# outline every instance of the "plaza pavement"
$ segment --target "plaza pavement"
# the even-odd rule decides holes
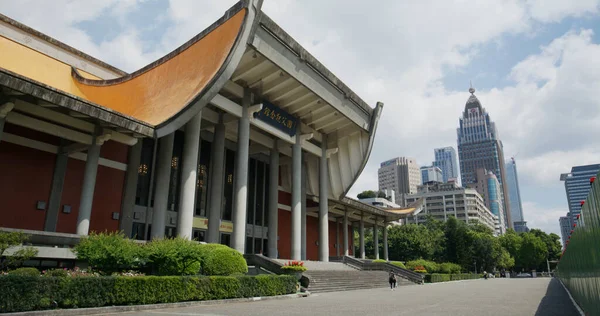
[[[556,279],[544,278],[534,279],[503,279],[473,280],[399,287],[394,292],[387,288],[318,294],[305,298],[211,305],[124,313],[109,315],[125,315],[129,316],[148,315],[197,315],[208,316],[225,315],[236,316],[295,315],[342,315],[346,316],[361,315],[405,315],[418,316],[422,315],[465,316],[485,315],[528,316],[574,316],[579,315],[562,286]]]

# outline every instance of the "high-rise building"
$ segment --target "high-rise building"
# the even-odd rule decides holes
[[[576,222],[576,216],[581,213],[581,202],[586,200],[591,187],[589,181],[591,177],[596,176],[600,169],[600,164],[591,164],[593,165],[573,166],[570,173],[561,174],[560,180],[565,182],[565,187],[569,208],[569,212],[572,222]]]
[[[447,182],[451,179],[458,179],[458,165],[457,161],[456,150],[452,147],[435,148],[434,151],[435,161],[433,161],[433,166],[439,167],[442,171],[443,177],[443,182]]]
[[[405,223],[413,223],[422,224],[426,222],[427,214],[440,221],[445,221],[451,216],[468,224],[474,224],[479,223],[484,225],[493,230],[498,234],[497,227],[499,224],[498,217],[493,214],[485,205],[484,201],[480,194],[474,189],[460,187],[455,183],[428,183],[418,187],[418,193],[405,196],[405,205],[409,205],[423,199],[423,210],[417,214],[408,216]]]
[[[471,95],[466,103],[463,115],[459,120],[459,127],[457,131],[458,152],[462,184],[464,186],[477,181],[476,174],[477,169],[482,168],[492,172],[496,175],[500,185],[500,198],[502,202],[504,214],[504,224],[506,228],[513,228],[512,221],[510,215],[510,206],[508,202],[508,193],[507,188],[504,184],[506,178],[504,161],[503,146],[499,138],[495,124],[474,94],[475,90],[471,87],[469,91]]]
[[[381,163],[378,172],[379,190],[394,190],[397,195],[397,200],[402,201],[405,194],[412,194],[417,192],[417,186],[421,184],[421,174],[420,169],[414,158],[398,157]]]
[[[498,217],[498,227],[496,227],[496,232],[500,235],[504,234],[506,230],[503,205],[500,198],[501,194],[499,181],[492,171],[488,171],[482,168],[478,168],[476,171],[476,181],[467,185],[466,187],[474,189],[481,195],[487,208],[496,216]]]
[[[419,169],[421,170],[422,184],[433,181],[436,182],[445,182],[443,179],[443,175],[442,171],[439,167],[433,166],[424,166]]]
[[[527,232],[528,230],[525,219],[524,219],[522,203],[520,192],[516,163],[514,158],[509,159],[505,164],[506,172],[506,184],[508,188],[509,197],[509,202],[512,221],[516,232]]]
[[[566,214],[568,215],[560,217],[559,221],[561,232],[561,236],[563,247],[565,245],[569,235],[572,228],[572,222],[568,213]]]

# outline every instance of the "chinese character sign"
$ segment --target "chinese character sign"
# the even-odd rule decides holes
[[[296,133],[296,127],[298,123],[298,119],[274,105],[268,102],[263,101],[263,105],[262,110],[254,114],[255,118],[265,122],[270,125],[286,133],[291,136],[294,136]]]

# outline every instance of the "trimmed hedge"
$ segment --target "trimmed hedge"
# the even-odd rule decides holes
[[[297,282],[295,278],[291,276],[262,275],[254,277],[248,276],[241,276],[237,277],[225,276],[200,277],[196,276],[168,276],[164,277],[154,276],[132,277],[76,277],[72,278],[54,277],[40,277],[8,275],[0,277],[0,313],[49,309],[55,307],[63,308],[84,307],[99,307],[109,305],[132,305],[235,298],[280,295],[295,293]]]
[[[407,269],[406,267],[402,262],[398,261],[390,261],[391,264],[401,268],[403,269]]]
[[[31,267],[22,267],[24,268],[20,268],[13,270],[9,271],[8,274],[18,276],[38,276],[40,275],[40,271],[38,269]]]
[[[414,270],[418,267],[424,267],[428,274],[429,273],[435,273],[439,271],[439,265],[435,262],[422,259],[417,259],[419,260],[415,260],[409,261],[405,264],[408,269],[413,270]]]
[[[244,274],[248,272],[247,263],[242,254],[235,250],[227,246],[219,244],[204,244],[200,246],[201,252],[201,271],[203,275],[220,276],[225,276],[240,273]]]
[[[429,274],[425,275],[425,282],[428,283],[433,283],[444,282],[460,280],[475,279],[479,279],[481,275],[477,274],[441,274],[435,273],[433,274]]]

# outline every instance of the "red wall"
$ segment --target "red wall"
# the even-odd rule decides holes
[[[45,201],[48,208],[52,179],[57,155],[6,142],[0,142],[0,227],[40,230],[44,229],[46,211],[36,210],[36,204],[38,200]],[[90,227],[90,231],[101,231],[108,230],[113,231],[118,229],[118,220],[112,220],[112,212],[120,212],[125,175],[123,171],[99,165],[96,182]],[[58,217],[57,232],[75,233],[76,227],[85,162],[70,158],[68,162],[63,191]],[[60,140],[56,137],[6,123],[4,132],[39,141],[47,144],[58,145]],[[101,148],[101,157],[123,163],[127,163],[128,146],[111,141],[107,141]],[[71,214],[66,214],[62,212],[64,205],[71,205]]]
[[[45,211],[36,209],[37,200],[48,202],[50,191],[56,155],[5,142],[0,142],[0,227],[39,230],[44,230]]]
[[[319,259],[318,250],[318,246],[317,244],[319,236],[318,229],[318,218],[310,216],[307,216],[306,223],[306,256],[307,260],[313,260],[315,261]]]
[[[279,258],[286,259],[291,258],[291,229],[290,231],[291,223],[291,212],[284,210],[279,209],[278,216],[278,233],[279,237],[278,244]]]

